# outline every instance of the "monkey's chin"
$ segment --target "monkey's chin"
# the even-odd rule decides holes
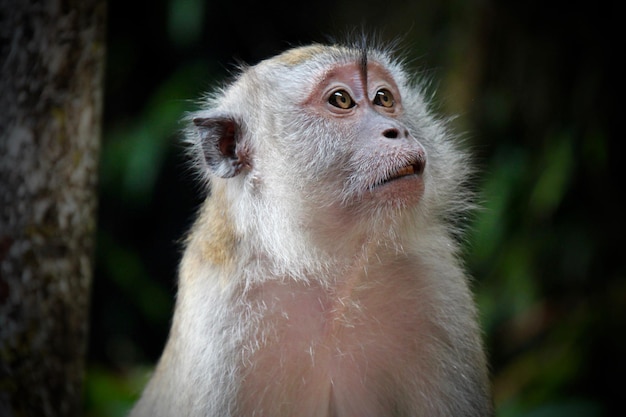
[[[395,208],[411,207],[419,203],[424,193],[424,181],[422,175],[418,174],[411,174],[391,179],[373,187],[370,191],[370,198],[379,204],[388,204]]]

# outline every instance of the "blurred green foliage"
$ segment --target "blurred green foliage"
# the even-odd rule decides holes
[[[383,38],[402,35],[415,67],[438,85],[438,108],[462,115],[454,122],[467,133],[481,172],[476,186],[482,207],[473,218],[466,246],[467,265],[472,275],[492,365],[495,399],[499,417],[590,417],[615,415],[619,409],[626,348],[626,275],[621,253],[624,247],[624,223],[613,141],[617,133],[618,107],[614,86],[620,74],[612,57],[616,13],[607,5],[525,2],[476,1],[418,2],[323,1],[309,4],[239,2],[235,4],[205,2],[201,0],[163,0],[129,3],[109,1],[109,46],[101,172],[98,248],[92,306],[90,351],[85,398],[86,415],[93,417],[123,416],[136,398],[165,342],[175,295],[175,280],[181,240],[203,195],[188,170],[178,135],[179,121],[206,89],[223,81],[236,60],[253,63],[289,47],[361,27],[380,31]]]

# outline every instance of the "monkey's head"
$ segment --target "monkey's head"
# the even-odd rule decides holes
[[[291,235],[304,236],[305,245],[336,247],[352,242],[359,244],[376,234],[396,237],[408,225],[416,226],[427,212],[440,209],[438,202],[446,192],[452,192],[455,174],[460,168],[451,168],[459,160],[445,151],[450,148],[444,125],[430,114],[417,83],[407,76],[400,63],[383,50],[354,47],[312,45],[291,50],[244,70],[234,83],[208,98],[205,109],[193,114],[190,132],[202,170],[208,174],[214,192],[221,189],[241,234],[257,234],[272,246],[298,246],[291,242],[275,242]]]

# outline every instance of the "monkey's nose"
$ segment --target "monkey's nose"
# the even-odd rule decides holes
[[[401,134],[400,130],[397,128],[390,128],[383,131],[383,136],[390,139],[396,139],[402,137],[408,137],[408,131],[406,130]]]

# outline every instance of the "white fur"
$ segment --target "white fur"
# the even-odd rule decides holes
[[[253,164],[234,178],[220,178],[211,173],[201,157],[199,137],[192,127],[186,134],[201,173],[211,185],[212,194],[191,233],[180,271],[179,293],[170,338],[153,377],[133,411],[132,416],[259,416],[276,417],[491,416],[486,366],[472,299],[457,256],[456,230],[451,221],[471,207],[466,183],[471,172],[467,156],[457,148],[444,122],[431,115],[420,88],[384,50],[368,49],[368,61],[380,63],[392,76],[402,96],[403,114],[398,118],[427,153],[423,195],[415,207],[382,202],[367,203],[369,175],[381,175],[393,167],[377,164],[404,158],[404,149],[379,149],[380,159],[366,153],[355,156],[352,132],[340,133],[333,123],[312,118],[300,105],[329,69],[361,59],[361,52],[356,48],[320,45],[297,49],[245,70],[233,84],[206,99],[201,110],[189,118],[228,114],[241,121],[244,133],[238,146],[247,149]]]

